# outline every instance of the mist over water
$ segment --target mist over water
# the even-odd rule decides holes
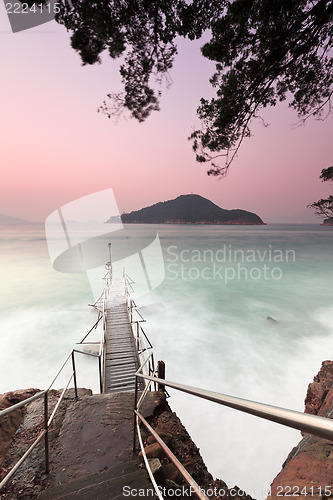
[[[158,232],[164,257],[165,278],[161,285],[143,296],[137,288],[134,297],[147,322],[142,325],[154,347],[155,359],[165,361],[167,379],[244,398],[302,411],[307,387],[325,359],[332,359],[333,345],[332,228],[314,225],[237,226],[137,225],[124,230],[124,238],[134,238],[137,249],[147,247]],[[96,313],[87,305],[94,300],[86,273],[64,274],[53,270],[49,259],[43,226],[1,227],[1,274],[0,297],[1,323],[0,349],[1,355],[0,392],[32,386],[43,388],[47,386],[75,343],[80,341],[96,319]],[[211,473],[227,482],[229,487],[236,485],[261,500],[291,449],[301,438],[299,432],[202,400],[170,390],[170,405],[181,419],[197,445]],[[95,360],[79,359],[78,364],[78,384],[98,391],[98,372]],[[152,258],[146,269],[150,283],[158,282],[160,271]]]

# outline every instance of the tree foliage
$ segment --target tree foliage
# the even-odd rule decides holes
[[[211,79],[211,83],[216,89],[216,97],[210,100],[202,99],[197,112],[204,126],[193,133],[194,147],[199,161],[210,161],[212,166],[210,173],[220,175],[226,172],[244,137],[250,136],[250,125],[261,109],[275,104],[288,98],[291,106],[303,118],[313,114],[317,116],[321,115],[332,94],[333,78],[333,60],[329,51],[332,45],[333,0],[308,1],[304,0],[235,0],[227,3],[226,9],[220,19],[213,25],[211,41],[202,48],[202,55],[217,62],[216,72]],[[215,163],[215,158],[222,154],[226,156],[226,162],[223,167]]]
[[[332,47],[333,0],[70,0],[60,0],[61,10],[55,19],[70,31],[72,47],[80,54],[83,64],[94,64],[100,61],[101,54],[106,50],[113,59],[121,57],[120,72],[124,87],[123,92],[110,94],[99,110],[110,116],[117,115],[127,108],[138,121],[144,121],[152,111],[159,109],[160,90],[156,90],[156,84],[167,78],[177,52],[176,37],[200,38],[205,30],[209,30],[212,39],[202,47],[202,54],[209,59],[216,62],[216,71],[210,82],[216,90],[216,95],[210,100],[202,98],[197,111],[202,127],[190,134],[197,161],[210,164],[208,174],[224,175],[244,138],[251,135],[250,127],[252,120],[258,117],[261,109],[287,99],[303,120],[311,114],[321,118],[323,111],[330,108],[333,84],[333,61],[330,51]]]
[[[321,199],[308,205],[311,208],[315,209],[315,212],[321,217],[325,217],[333,220],[333,196],[331,195],[325,199]],[[333,166],[327,168],[322,170],[320,177],[323,182],[329,181],[333,181]]]
[[[212,19],[216,19],[221,10],[221,5],[212,6],[208,0],[195,0],[190,6],[186,0],[111,0],[61,0],[60,5],[60,12],[56,17],[57,22],[64,25],[71,33],[71,45],[80,54],[83,65],[99,63],[101,54],[106,50],[113,60],[121,56],[120,72],[124,88],[124,92],[108,94],[108,102],[105,101],[99,110],[110,116],[120,114],[125,107],[140,122],[145,120],[152,111],[159,109],[160,90],[155,91],[156,83],[161,83],[164,78],[168,81],[168,73],[172,66],[177,49],[175,41],[176,36],[186,36],[192,39],[200,37],[205,29],[210,26]]]

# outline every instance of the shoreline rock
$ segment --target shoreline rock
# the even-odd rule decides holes
[[[325,439],[318,438],[309,434],[302,434],[304,437],[297,446],[292,449],[282,467],[282,469],[271,484],[271,495],[269,499],[278,499],[282,496],[292,496],[297,494],[305,497],[305,494],[313,500],[319,500],[333,496],[333,442]],[[305,413],[316,415],[333,419],[333,361],[323,361],[320,372],[314,377],[314,381],[309,384],[305,401]]]
[[[108,411],[111,395],[92,395],[91,390],[79,389],[80,398],[78,402],[74,401],[73,389],[68,390],[50,431],[50,456],[51,472],[49,476],[45,475],[43,446],[37,447],[22,466],[7,487],[1,493],[1,499],[14,500],[18,498],[37,498],[42,491],[63,480],[79,479],[87,475],[86,466],[94,472],[98,472],[98,459],[94,464],[95,457],[103,457],[104,437],[98,445],[92,437],[94,444],[100,448],[88,451],[90,441],[89,436],[99,432],[98,425],[107,432],[118,433],[115,426],[120,425],[119,433],[124,425],[120,415]],[[333,442],[305,434],[299,444],[292,449],[282,467],[281,471],[272,482],[270,500],[279,500],[281,496],[310,496],[312,500],[322,500],[333,496]],[[213,491],[223,491],[223,496],[211,495],[211,500],[222,498],[226,500],[252,500],[250,496],[236,486],[229,488],[223,480],[213,479],[202,458],[199,450],[176,414],[171,409],[163,392],[150,392],[140,411],[149,423],[162,437],[171,450],[197,482],[202,489]],[[34,401],[22,409],[14,411],[11,418],[8,414],[0,420],[0,470],[3,476],[22,455],[43,428],[43,398]],[[333,419],[333,361],[324,361],[319,372],[309,384],[305,401],[305,413]],[[149,460],[154,461],[154,467],[160,483],[173,488],[185,485],[178,471],[152,436],[142,427],[145,450]],[[36,393],[39,389],[26,389],[0,395],[0,409],[4,409]],[[57,402],[60,391],[49,391],[50,413]],[[95,422],[95,415],[98,404],[102,415]],[[128,414],[126,418],[130,427],[133,422],[132,416]],[[84,443],[80,453],[81,440],[80,436],[84,430]],[[65,450],[65,445],[68,441],[73,442],[69,449]],[[107,455],[102,460],[107,469]],[[117,453],[125,454],[120,447]],[[75,411],[76,405],[81,411]],[[78,454],[82,457],[77,461]],[[72,445],[77,441],[77,447]]]
[[[74,400],[73,388],[66,393],[49,433],[50,449],[50,474],[46,476],[44,468],[44,448],[42,444],[36,447],[1,493],[1,498],[8,500],[31,498],[47,497],[53,488],[66,488],[74,482],[85,481],[89,475],[104,474],[108,471],[112,472],[113,468],[126,463],[133,455],[131,448],[132,440],[133,413],[129,414],[125,400],[130,397],[134,400],[134,395],[119,394],[91,395],[91,391],[80,389],[78,402]],[[151,426],[159,432],[175,455],[181,462],[203,490],[217,493],[209,498],[215,500],[219,498],[241,500],[252,500],[252,498],[236,486],[230,489],[223,480],[215,479],[209,473],[197,447],[178,417],[170,408],[163,392],[148,392],[140,410]],[[12,438],[9,448],[4,457],[5,468],[9,470],[23,454],[43,428],[43,397],[27,405],[24,417]],[[160,484],[169,491],[188,487],[176,468],[153,438],[142,426],[143,437],[146,451],[149,458],[155,461],[155,469],[159,470]],[[49,391],[50,414],[59,396],[60,391]],[[122,408],[126,409],[124,417],[118,410]],[[140,468],[146,468],[142,462]],[[117,404],[114,408],[113,399]],[[219,491],[224,493],[221,498]],[[238,491],[242,492],[239,497]]]

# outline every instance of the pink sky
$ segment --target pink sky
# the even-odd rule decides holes
[[[271,124],[267,129],[259,123],[252,127],[253,137],[245,142],[227,177],[221,180],[207,176],[205,167],[196,163],[188,137],[193,129],[199,125],[195,111],[201,97],[213,95],[208,79],[214,71],[214,65],[202,57],[199,50],[202,43],[180,41],[178,56],[171,74],[174,84],[164,91],[160,113],[154,113],[146,123],[140,124],[129,118],[116,124],[96,111],[108,92],[121,89],[117,63],[105,57],[103,65],[82,68],[78,55],[71,49],[67,32],[53,21],[37,28],[15,34],[11,33],[4,6],[0,3],[1,111],[1,186],[0,213],[35,220],[43,220],[58,207],[80,197],[103,189],[112,188],[121,211],[129,211],[192,192],[208,198],[223,208],[240,208],[255,212],[266,222],[304,222],[319,221],[306,206],[310,202],[325,196],[331,192],[331,185],[321,183],[319,177],[321,169],[332,165],[332,147],[333,115],[323,122],[309,120],[306,125],[295,129],[291,126],[297,122],[297,116],[284,104],[264,112],[263,117]]]

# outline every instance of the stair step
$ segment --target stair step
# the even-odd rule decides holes
[[[69,500],[73,499],[84,500],[107,500],[119,498],[124,498],[124,487],[135,490],[143,489],[148,490],[152,490],[152,486],[149,481],[148,476],[145,470],[139,469],[136,461],[130,461],[108,470],[79,478],[67,483],[50,488],[42,492],[37,498],[41,500]],[[153,497],[151,492],[149,496]]]

